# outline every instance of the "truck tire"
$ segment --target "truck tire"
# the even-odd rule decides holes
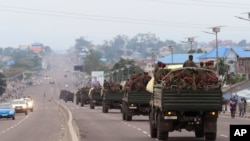
[[[105,104],[103,107],[103,111],[104,113],[108,113],[108,106]]]
[[[90,109],[94,109],[95,107],[93,102],[91,100],[90,105]]]
[[[168,138],[169,132],[166,131],[162,131],[161,126],[162,125],[161,114],[158,114],[157,121],[157,139],[160,140],[168,140]]]
[[[129,115],[128,114],[128,110],[129,110],[127,106],[125,104],[125,108],[123,110],[125,113],[125,120],[127,121],[131,121],[132,119],[132,114],[131,116]]]
[[[150,130],[150,134],[151,138],[156,138],[157,136],[157,129],[155,125],[153,125],[153,120],[154,122],[153,116],[153,112],[150,112],[149,118]]]
[[[195,137],[198,138],[203,138],[204,137],[204,133],[203,129],[199,128],[196,128],[195,131]]]
[[[126,121],[132,121],[132,116],[129,116],[127,113],[126,115]]]
[[[126,120],[126,116],[125,112],[122,112],[122,119],[125,120]]]
[[[25,114],[26,115],[28,115],[28,111],[26,109]]]
[[[84,102],[81,102],[80,106],[83,107],[84,107]]]
[[[216,133],[211,132],[207,132],[206,134],[205,132],[205,139],[208,140],[216,140]]]

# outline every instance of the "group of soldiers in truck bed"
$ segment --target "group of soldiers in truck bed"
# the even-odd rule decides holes
[[[158,62],[155,68],[154,76],[156,81],[154,82],[157,83],[161,83],[162,81],[165,82],[165,87],[166,89],[170,89],[174,88],[179,90],[182,89],[190,89],[194,90],[201,89],[218,89],[222,86],[218,78],[215,73],[215,68],[212,60],[204,63],[205,62],[200,62],[200,67],[197,66],[193,61],[193,56],[189,54],[189,59],[183,64],[183,68],[172,71],[170,69],[166,69],[166,64],[161,62]]]

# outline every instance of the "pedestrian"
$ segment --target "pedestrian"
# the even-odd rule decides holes
[[[242,97],[239,103],[239,117],[243,117],[244,115],[244,101]]]
[[[236,107],[236,103],[235,99],[231,98],[230,99],[230,106],[231,118],[234,118],[235,117]]]
[[[243,117],[246,113],[246,111],[247,103],[246,98],[243,98],[243,102],[244,106]]]

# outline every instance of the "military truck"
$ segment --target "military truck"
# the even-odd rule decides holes
[[[132,120],[132,116],[139,115],[141,115],[148,116],[150,111],[150,106],[149,102],[150,102],[151,93],[145,90],[139,91],[127,91],[127,89],[124,93],[122,100],[122,119],[127,121],[131,121]]]
[[[89,88],[89,92],[88,95],[90,99],[90,109],[95,109],[95,106],[102,106],[102,103],[103,99],[101,95],[101,88],[91,88],[90,90]]]
[[[65,102],[72,101],[73,103],[74,99],[74,93],[70,92],[72,91],[65,90],[61,90],[60,92],[59,99],[61,99],[65,101]]]
[[[150,103],[150,114],[149,118],[150,124],[150,132],[151,138],[158,138],[158,140],[167,140],[169,136],[169,132],[177,131],[181,131],[183,129],[194,132],[196,138],[201,138],[205,137],[206,140],[215,140],[217,131],[217,122],[218,114],[222,109],[222,96],[221,83],[216,74],[213,70],[204,68],[192,67],[183,67],[185,68],[173,69],[174,70],[161,71],[163,75],[159,74],[154,76],[162,76],[157,78],[159,80],[154,80],[154,78],[148,83],[147,88],[148,91],[152,92],[152,95]]]
[[[103,105],[102,109],[103,113],[108,113],[109,109],[120,109],[122,112],[121,104],[122,106],[122,99],[124,91],[124,85],[126,81],[118,82],[111,82],[113,81],[107,82],[105,79],[104,82],[103,88],[101,94],[103,98],[102,107]]]
[[[76,103],[78,106],[79,102],[81,107],[82,107],[86,104],[89,104],[90,103],[90,99],[88,95],[89,89],[91,88],[83,87],[79,89],[78,89],[75,95],[76,95]]]
[[[109,109],[120,109],[121,111],[122,99],[123,95],[123,91],[122,90],[118,91],[106,90],[104,89],[102,93],[103,100],[102,105],[102,112],[104,113],[108,113]]]
[[[151,93],[146,90],[146,88],[147,84],[151,77],[145,71],[142,75],[142,73],[135,73],[134,71],[129,80],[127,80],[124,86],[125,87],[124,92],[124,94],[122,100],[122,119],[127,121],[131,121],[132,120],[132,116],[137,115],[142,115],[147,116],[149,115],[150,107],[150,103],[149,105],[151,94]]]

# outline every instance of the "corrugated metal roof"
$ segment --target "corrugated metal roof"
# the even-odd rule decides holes
[[[250,50],[246,50],[242,47],[234,47],[232,48],[240,58],[250,57]]]
[[[218,57],[221,58],[225,57],[231,48],[225,47],[219,47],[218,50]],[[211,50],[211,51],[200,56],[199,55],[199,59],[208,58],[216,58],[216,49],[215,49]]]
[[[231,48],[240,58],[249,57],[250,57],[250,51],[245,50],[243,49],[245,48],[236,46],[234,47],[218,47],[218,57],[221,58],[226,57],[226,56],[230,50]],[[200,59],[207,58],[216,58],[216,49],[213,49],[213,50],[207,53],[202,55],[199,57]]]

